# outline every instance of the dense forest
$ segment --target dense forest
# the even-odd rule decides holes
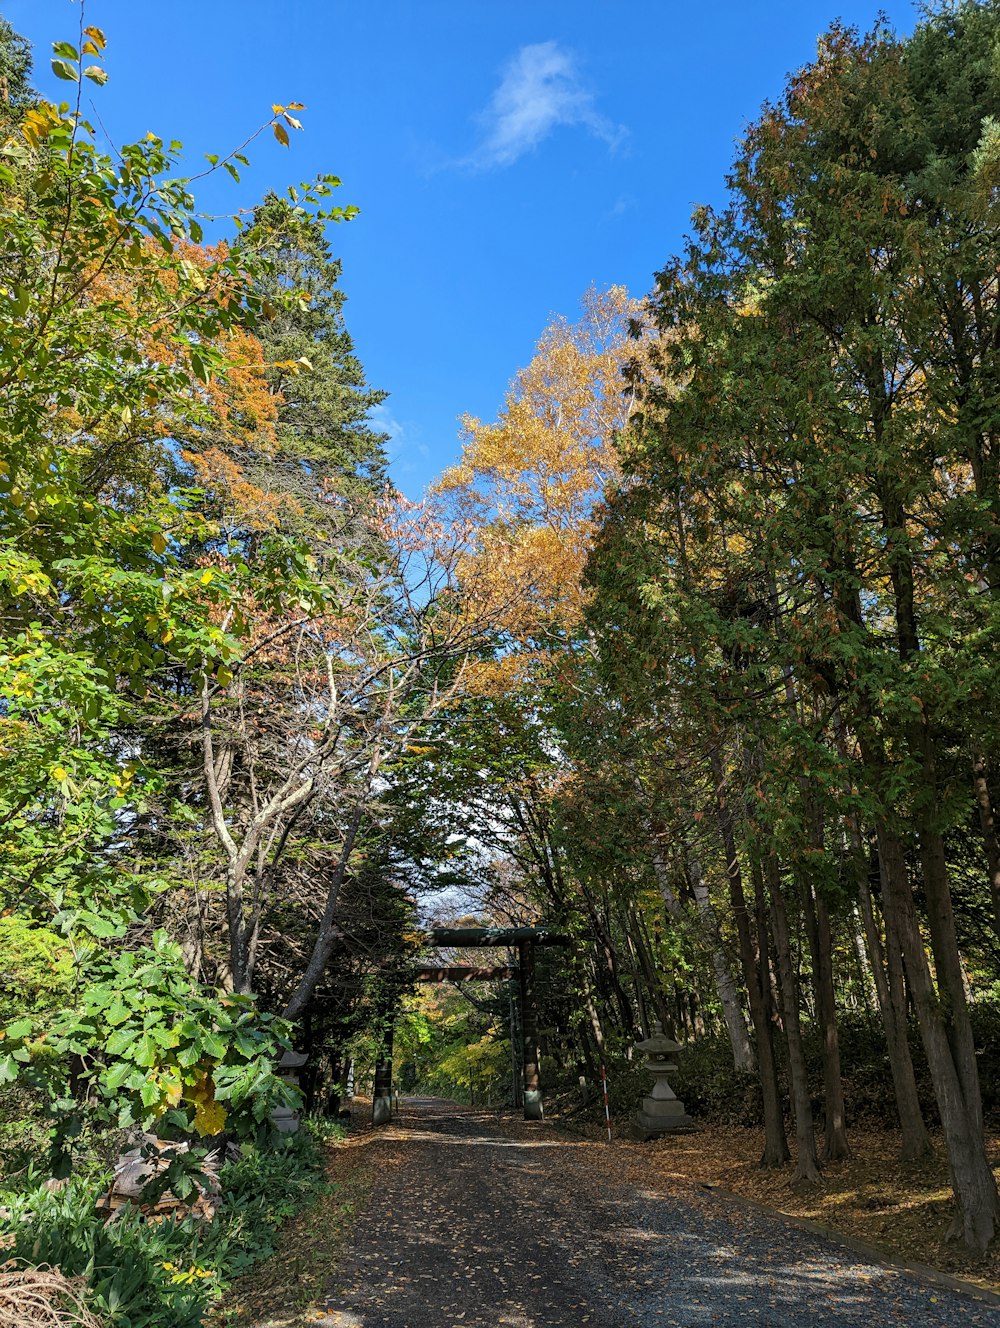
[[[81,109],[83,86],[105,82],[105,34],[93,26],[53,50],[68,102],[49,104],[31,89],[31,51],[7,23],[0,25],[0,634],[0,1018],[0,1149],[21,1252],[55,1261],[107,1161],[136,1129],[177,1144],[161,1180],[183,1193],[218,1140],[258,1142],[276,1106],[335,1116],[352,1062],[360,1083],[394,1024],[397,1079],[406,1087],[501,1102],[509,1091],[515,1012],[502,982],[431,994],[413,984],[431,922],[555,927],[573,942],[537,958],[543,1083],[596,1107],[605,1066],[623,1118],[645,1090],[631,1048],[658,1021],[681,1043],[679,1091],[699,1121],[733,1116],[760,1128],[760,1163],[807,1187],[851,1150],[852,1124],[875,1117],[897,1130],[903,1160],[944,1149],[954,1194],[953,1237],[980,1252],[996,1238],[1000,1204],[986,1140],[1000,1113],[1000,191],[1000,2],[961,0],[928,9],[910,37],[836,27],[740,138],[724,208],[697,210],[685,251],[666,259],[648,296],[591,288],[576,319],[553,320],[492,421],[465,418],[461,457],[418,505],[393,490],[372,410],[386,394],[370,385],[345,322],[334,224],[353,221],[330,174],[264,198],[220,232],[195,202],[200,175],[250,168],[244,148],[182,175],[179,144],[153,136],[111,152]],[[200,1322],[200,1286],[157,1274],[178,1323]],[[258,129],[289,146],[302,109],[290,104]],[[310,1056],[301,1094],[275,1068],[290,1047]],[[72,1177],[69,1187],[31,1206],[40,1176]],[[146,1239],[123,1222],[106,1241]]]

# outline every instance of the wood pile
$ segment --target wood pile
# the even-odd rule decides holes
[[[98,1197],[97,1211],[107,1213],[107,1221],[114,1221],[121,1212],[138,1210],[149,1223],[158,1223],[172,1217],[178,1220],[191,1216],[206,1221],[214,1220],[221,1201],[219,1171],[224,1159],[222,1149],[213,1150],[201,1163],[202,1181],[196,1184],[193,1194],[181,1200],[168,1189],[157,1199],[143,1200],[143,1192],[157,1176],[163,1173],[174,1158],[188,1149],[187,1143],[173,1143],[147,1137],[142,1144],[123,1153],[116,1164],[110,1188]]]

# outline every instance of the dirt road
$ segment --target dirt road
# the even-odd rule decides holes
[[[1000,1328],[1000,1309],[871,1263],[779,1219],[738,1207],[693,1185],[655,1192],[645,1187],[639,1150],[568,1138],[547,1125],[513,1122],[437,1100],[411,1099],[375,1144],[378,1175],[369,1214],[358,1219],[348,1255],[315,1322],[329,1328],[702,1328],[880,1328],[884,1325],[924,1328]]]

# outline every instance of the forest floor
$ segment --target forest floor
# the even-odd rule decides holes
[[[810,1220],[849,1238],[869,1243],[893,1259],[927,1265],[1000,1294],[1000,1248],[979,1257],[969,1254],[962,1244],[945,1239],[953,1209],[944,1144],[937,1139],[934,1157],[911,1163],[899,1161],[900,1137],[897,1131],[851,1129],[852,1158],[824,1165],[822,1186],[790,1189],[791,1164],[780,1170],[763,1170],[756,1164],[763,1144],[760,1130],[707,1126],[692,1134],[673,1136],[640,1147],[655,1159],[656,1174],[665,1180],[680,1179],[711,1184],[791,1217]],[[1000,1135],[989,1137],[990,1157],[1000,1183]]]
[[[647,1146],[570,1137],[551,1123],[526,1123],[436,1100],[407,1098],[394,1124],[373,1133],[368,1129],[332,1153],[340,1188],[291,1228],[276,1258],[241,1286],[239,1324],[264,1328],[601,1328],[738,1328],[909,1328],[1000,1328],[1000,1306],[881,1264],[772,1213],[713,1192],[676,1168],[722,1172],[724,1161],[710,1167],[705,1136],[690,1135]],[[729,1172],[720,1182],[733,1187]]]

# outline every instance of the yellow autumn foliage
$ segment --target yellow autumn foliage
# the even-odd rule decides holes
[[[214,1135],[221,1132],[227,1119],[227,1112],[223,1105],[215,1100],[214,1085],[210,1075],[200,1070],[193,1084],[188,1086],[184,1095],[195,1107],[193,1123],[196,1132],[202,1137]]]
[[[629,336],[629,323],[640,318],[641,307],[621,285],[602,291],[591,289],[582,300],[583,314],[576,324],[558,318],[544,332],[531,362],[514,377],[496,423],[488,424],[470,416],[463,419],[463,449],[459,463],[445,472],[433,491],[455,520],[470,532],[459,572],[464,591],[521,649],[536,650],[540,642],[574,629],[585,605],[582,576],[594,531],[594,508],[619,470],[614,438],[626,425],[634,403],[625,374],[626,365],[643,354],[643,342]],[[508,685],[524,672],[511,658],[470,671],[466,684]]]

